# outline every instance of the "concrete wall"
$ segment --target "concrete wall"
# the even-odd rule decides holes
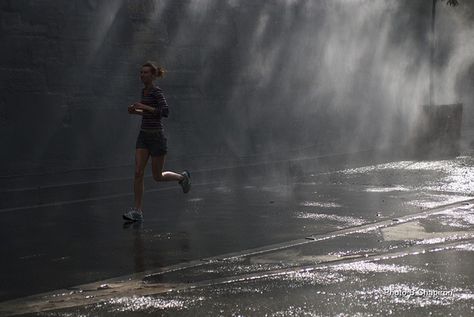
[[[151,17],[157,9],[154,1],[16,1],[0,1],[1,18],[0,87],[1,98],[0,129],[2,149],[1,161],[15,166],[20,161],[27,166],[39,166],[52,163],[81,166],[128,163],[133,154],[134,141],[139,123],[138,117],[131,118],[126,112],[127,105],[137,100],[141,86],[138,77],[139,66],[146,60],[157,60],[169,69],[169,74],[162,84],[172,108],[172,115],[167,124],[171,133],[175,153],[181,153],[194,141],[192,137],[195,109],[205,110],[212,101],[222,97],[215,93],[203,92],[199,76],[203,63],[226,63],[225,58],[206,60],[199,53],[199,40],[186,46],[174,45],[173,38],[179,30],[179,11],[184,1],[174,1],[159,18]],[[221,77],[218,84],[226,80]]]
[[[190,1],[108,0],[103,1],[83,0],[62,1],[48,0],[29,1],[17,0],[1,0],[0,5],[1,14],[0,89],[1,97],[0,128],[3,170],[15,167],[35,168],[57,164],[63,166],[87,166],[125,164],[133,162],[134,143],[140,120],[125,113],[127,105],[137,100],[141,86],[138,77],[139,66],[146,60],[156,60],[170,71],[159,84],[164,89],[172,111],[166,125],[170,141],[171,154],[175,157],[185,154],[239,156],[255,153],[259,146],[257,138],[269,138],[274,132],[282,133],[275,109],[266,115],[268,119],[253,127],[243,124],[251,115],[249,108],[257,106],[247,102],[249,94],[258,95],[253,82],[237,77],[248,42],[258,23],[258,17],[263,9],[269,9],[275,13],[282,9],[281,5],[244,1],[240,3],[204,1],[193,6]],[[240,104],[228,104],[238,90]],[[249,141],[245,134],[250,130],[254,132]]]
[[[321,153],[340,151],[349,144],[370,145],[381,123],[371,131],[354,123],[354,114],[361,113],[357,106],[343,110],[327,106],[334,101],[334,93],[323,92],[316,96],[311,71],[304,75],[306,64],[297,61],[311,52],[313,61],[320,63],[319,50],[326,41],[309,51],[305,51],[305,43],[322,38],[317,29],[332,22],[325,19],[328,2],[322,2],[308,10],[308,2],[277,1],[149,0],[0,0],[1,33],[0,64],[0,129],[2,174],[9,173],[11,168],[41,168],[54,165],[82,167],[133,163],[134,144],[139,125],[139,118],[129,116],[126,111],[127,104],[137,101],[141,87],[138,77],[139,66],[146,60],[155,60],[169,70],[167,76],[157,83],[164,89],[171,108],[171,116],[166,121],[171,157],[177,158],[182,156],[237,157],[261,153],[279,153],[310,147]],[[414,58],[419,59],[424,57],[425,29],[428,25],[422,2],[418,1],[418,16],[410,15],[404,22],[418,29],[413,36],[419,38],[420,48]],[[373,100],[370,120],[382,116],[383,109],[377,106],[384,98]],[[355,104],[366,105],[368,98],[360,93],[345,98]],[[353,84],[358,91],[365,91],[370,86],[363,80]],[[397,33],[392,33],[389,40],[401,42]],[[269,58],[273,62],[271,70],[264,69]],[[360,136],[356,143],[353,138],[354,128]],[[368,73],[364,68],[362,78]]]

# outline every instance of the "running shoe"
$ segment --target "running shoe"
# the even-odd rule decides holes
[[[179,183],[181,186],[184,193],[188,193],[191,187],[190,173],[187,171],[185,171],[180,174],[185,177],[184,178],[184,179],[180,181],[179,182]]]
[[[129,221],[134,221],[132,222],[139,221],[143,221],[143,215],[142,211],[136,208],[130,208],[128,211],[123,214],[123,219]]]

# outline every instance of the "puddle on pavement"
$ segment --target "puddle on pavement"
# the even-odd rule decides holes
[[[418,207],[430,209],[430,208],[434,208],[445,205],[471,199],[474,197],[470,196],[449,195],[435,194],[423,194],[424,197],[419,199],[414,199],[408,202],[408,204]]]
[[[310,285],[328,285],[342,282],[347,280],[348,277],[344,275],[337,272],[325,272],[314,270],[304,270],[302,271],[292,272],[288,274],[273,277],[269,277],[269,280],[273,280],[284,281],[290,284],[293,288],[305,286]]]
[[[393,162],[338,171],[337,173],[344,175],[371,175],[376,173],[384,175],[396,171],[397,175],[406,180],[413,178],[418,178],[424,175],[428,176],[430,173],[429,183],[418,189],[447,192],[454,192],[471,195],[474,187],[474,168],[472,158],[467,156],[458,158],[451,160],[427,161],[405,161]],[[382,187],[378,189],[384,191],[394,191],[387,187]],[[399,190],[405,191],[407,188],[401,185]]]
[[[158,297],[146,296],[134,296],[132,297],[127,297],[113,298],[107,301],[96,304],[96,308],[100,308],[106,306],[111,306],[108,310],[112,312],[138,311],[151,310],[160,310],[175,309],[180,310],[190,308],[198,302],[204,300],[204,297],[188,298],[178,298],[166,299]]]
[[[440,215],[439,221],[443,226],[447,226],[457,228],[470,228],[474,227],[474,205],[470,204],[466,204],[468,205],[456,208],[445,210],[436,215]]]
[[[458,250],[465,251],[474,252],[474,244],[472,243],[465,243],[467,244],[463,244],[456,246],[457,251]]]
[[[417,269],[413,267],[392,264],[388,264],[376,263],[368,261],[360,261],[357,262],[338,264],[330,267],[330,270],[335,271],[351,271],[364,274],[371,273],[383,273],[387,272],[394,273],[406,273],[416,271]]]
[[[226,186],[217,186],[219,187],[214,187],[212,190],[218,193],[223,194],[231,193],[232,191],[232,189],[230,187]]]
[[[309,207],[331,208],[338,208],[342,207],[342,205],[332,202],[325,202],[309,201],[305,201],[301,203],[300,202],[300,206]]]
[[[315,213],[305,212],[297,212],[295,215],[296,218],[304,219],[319,220],[325,220],[339,223],[343,225],[344,227],[359,226],[364,224],[368,222],[367,221],[363,219],[347,216],[340,216],[332,214]]]
[[[193,198],[186,200],[189,202],[199,202],[204,201],[204,198],[196,197],[197,198]]]
[[[364,190],[367,192],[379,193],[396,192],[404,192],[413,190],[407,187],[399,186],[394,186],[392,187],[369,187]]]
[[[404,169],[415,163],[412,161],[396,161],[398,162],[393,162],[374,165],[355,168],[347,169],[340,171],[337,172],[339,173],[348,175],[355,174],[366,174],[370,172],[377,171],[393,169],[397,170]]]

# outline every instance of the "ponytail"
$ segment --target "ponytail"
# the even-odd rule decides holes
[[[166,71],[162,66],[158,66],[157,68],[156,75],[159,78],[163,78],[165,75]]]

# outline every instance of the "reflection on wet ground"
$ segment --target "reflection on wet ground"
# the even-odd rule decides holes
[[[383,316],[391,315],[396,316],[423,315],[445,316],[450,315],[469,316],[474,308],[474,296],[472,288],[472,274],[473,242],[447,248],[439,247],[426,252],[418,252],[379,259],[359,260],[347,263],[300,269],[295,268],[275,274],[261,274],[256,278],[241,280],[149,296],[132,295],[124,297],[113,297],[95,304],[73,309],[38,314],[42,316],[115,316],[138,316],[142,314],[155,313],[166,316],[198,316],[202,315],[219,316]]]
[[[237,182],[199,188],[184,201],[171,207],[183,210],[177,214],[165,214],[165,220],[151,214],[144,224],[122,230],[134,229],[133,234],[123,237],[132,253],[130,272],[147,272],[74,288],[74,294],[59,291],[4,304],[3,309],[26,313],[34,311],[17,308],[26,303],[43,311],[36,314],[42,316],[140,316],[146,314],[157,314],[165,316],[352,316],[470,315],[474,313],[474,294],[472,289],[474,250],[474,161],[472,157],[461,157],[451,160],[425,162],[403,161],[310,174],[283,181],[253,178],[243,183]],[[169,240],[177,249],[159,253],[160,265],[156,260],[158,244]],[[44,257],[40,251],[19,257],[24,261]]]

